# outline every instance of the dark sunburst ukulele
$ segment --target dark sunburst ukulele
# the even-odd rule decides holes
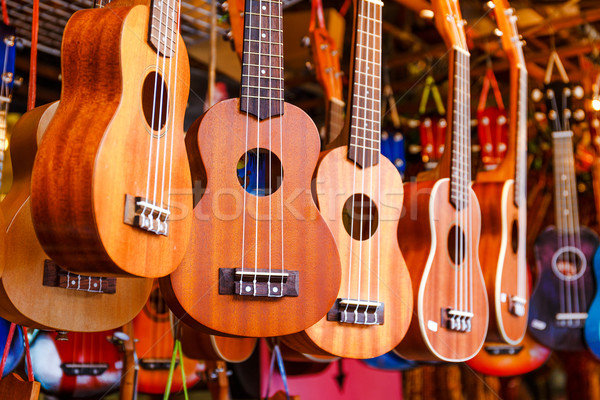
[[[480,212],[478,200],[471,188],[470,103],[470,56],[466,43],[462,19],[457,0],[436,0],[432,2],[434,8],[437,27],[450,49],[450,81],[448,107],[450,119],[445,152],[436,169],[423,173],[419,177],[420,181],[406,184],[404,197],[406,209],[398,227],[398,241],[411,275],[416,313],[412,320],[408,334],[396,349],[401,356],[411,359],[428,359],[458,362],[470,359],[481,349],[487,332],[489,314],[487,294],[479,262],[478,251],[480,231]]]
[[[567,350],[571,351],[584,349],[584,326],[588,317],[588,310],[593,298],[595,284],[592,271],[592,258],[599,244],[598,235],[586,227],[580,226],[578,211],[578,204],[572,135],[570,120],[573,114],[570,110],[574,89],[565,74],[564,80],[550,83],[550,74],[548,72],[544,91],[548,113],[547,117],[552,129],[553,151],[555,226],[550,226],[539,235],[534,246],[538,279],[531,296],[529,319],[529,332],[537,341],[554,350]],[[561,71],[560,61],[554,52],[554,59]],[[548,67],[550,72],[552,63]]]
[[[381,45],[381,23],[383,3],[378,0],[357,0],[355,4],[355,21],[352,78],[348,131],[348,144],[322,153],[316,172],[316,190],[319,207],[336,240],[343,268],[342,281],[337,300],[333,307],[319,322],[299,334],[283,337],[284,343],[303,353],[331,355],[354,358],[372,358],[392,350],[403,339],[411,319],[413,299],[410,278],[402,255],[395,240],[390,240],[396,232],[402,204],[402,180],[395,166],[380,153]]]
[[[320,143],[315,125],[303,111],[283,101],[283,35],[282,4],[280,0],[246,0],[241,98],[219,102],[193,124],[187,133],[186,140],[194,179],[206,183],[202,195],[194,209],[194,222],[190,245],[182,262],[175,272],[160,280],[161,289],[173,312],[191,326],[215,333],[250,337],[277,336],[298,332],[316,323],[330,310],[338,295],[341,272],[339,256],[332,234],[313,202],[310,181],[318,158]],[[265,179],[239,179],[238,165],[247,166],[250,159],[254,159],[255,170],[246,169],[242,177],[260,176],[259,169],[264,166]],[[247,182],[265,182],[264,187],[250,187]]]
[[[60,265],[74,272],[152,277],[164,276],[174,270],[181,261],[189,240],[192,216],[191,179],[183,138],[183,118],[189,91],[189,60],[179,29],[180,0],[118,0],[101,9],[77,11],[69,20],[63,36],[61,101],[40,145],[34,166],[31,192],[32,216],[37,236],[47,254]]]

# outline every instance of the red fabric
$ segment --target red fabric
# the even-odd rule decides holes
[[[1,0],[2,6],[2,12],[3,22],[7,25],[11,24],[10,23],[7,8],[6,4],[6,0]]]

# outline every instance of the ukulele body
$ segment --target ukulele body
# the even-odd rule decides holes
[[[587,318],[584,329],[585,341],[588,349],[595,357],[600,359],[600,294],[597,289],[589,309]],[[600,246],[596,251],[593,258],[594,276],[597,280],[600,275]]]
[[[32,189],[32,215],[37,236],[47,254],[60,265],[74,272],[149,277],[163,276],[173,271],[182,259],[189,238],[192,206],[190,174],[183,139],[183,118],[188,95],[189,79],[189,61],[183,40],[179,37],[177,50],[172,58],[157,57],[157,53],[147,44],[150,9],[146,4],[77,11],[70,19],[64,31],[62,54],[62,86],[61,101],[40,145],[33,170]],[[158,205],[171,204],[167,235],[158,234],[124,223],[126,195],[139,196]],[[156,71],[165,77],[163,91],[157,90],[158,103],[163,98],[163,107],[154,120],[154,126],[162,125],[160,131],[151,129]]]
[[[527,249],[519,249],[519,211],[514,202],[514,180],[509,180],[502,182],[475,182],[472,187],[478,198],[481,210],[481,237],[479,245],[479,256],[490,305],[490,322],[487,335],[487,341],[503,342],[513,345],[518,345],[526,333],[527,325],[528,301],[524,306],[524,313],[521,317],[511,313],[509,309],[511,296],[517,296],[519,291],[518,270],[519,252],[525,252]],[[525,301],[529,298],[527,288],[525,294]],[[523,279],[527,279],[525,270]],[[529,287],[525,280],[525,288]]]
[[[343,306],[337,305],[317,323],[302,332],[281,338],[284,343],[302,353],[328,355],[351,358],[371,358],[387,353],[400,343],[408,328],[412,314],[413,298],[411,284],[405,262],[396,242],[387,240],[396,233],[402,208],[403,190],[401,177],[396,169],[386,157],[379,157],[379,164],[363,169],[347,158],[348,146],[342,146],[326,152],[321,157],[316,174],[316,194],[321,214],[331,230],[336,241],[342,265],[342,276],[338,299],[350,298],[356,300],[383,302],[383,324],[370,325],[339,322],[343,317]],[[375,206],[378,216],[372,218],[366,215],[361,224],[360,217],[354,221],[354,230],[365,229],[362,236],[353,232],[357,238],[350,237],[350,222],[346,216],[351,213],[352,207],[346,208],[356,194],[366,195]],[[370,206],[364,203],[363,213],[371,215]],[[355,202],[354,214],[362,212]]]
[[[205,173],[207,183],[206,190],[194,209],[195,222],[187,253],[177,270],[159,281],[167,302],[174,313],[192,327],[216,334],[253,337],[279,336],[298,332],[317,322],[332,306],[338,293],[341,271],[338,251],[330,231],[315,205],[311,194],[310,181],[319,153],[319,135],[312,121],[300,108],[284,103],[284,115],[260,121],[239,111],[239,99],[229,99],[215,105],[189,128],[186,141],[195,179]],[[237,166],[246,152],[257,147],[257,128],[261,133],[258,147],[269,150],[281,160],[284,182],[271,196],[258,197],[247,193],[238,180]],[[252,280],[243,282],[248,295],[241,295],[229,284],[227,294],[220,294],[220,269],[241,269],[244,264],[244,273],[254,275],[255,267],[263,271],[298,272],[296,284],[298,296],[253,296]],[[270,290],[282,287],[273,283]]]
[[[112,336],[114,331],[104,331],[106,332],[86,333],[69,332],[67,340],[56,340],[56,332],[40,332],[31,346],[31,355],[34,375],[37,382],[39,381],[44,392],[62,398],[90,398],[99,397],[119,389],[122,367],[121,357],[117,347],[108,340]]]
[[[230,337],[208,334],[195,329],[182,322],[179,325],[180,339],[183,353],[190,358],[201,360],[220,361],[225,361],[231,363],[240,363],[246,361],[253,353],[257,343],[258,339],[254,338]]]
[[[158,285],[155,285],[148,301],[143,309],[133,320],[133,330],[136,340],[136,350],[139,360],[138,389],[139,393],[156,394],[163,394],[167,385],[173,350],[175,344],[169,312],[164,301],[161,297]],[[181,369],[182,363],[186,376],[186,384],[189,389],[201,380],[198,372],[203,371],[203,363],[185,356],[182,361],[178,356],[176,362],[177,364],[172,379],[171,394],[183,390],[183,383]]]
[[[499,342],[490,342],[486,341],[481,351],[474,357],[466,362],[469,367],[482,374],[503,377],[522,375],[533,371],[540,367],[549,359],[552,352],[549,348],[543,346],[537,342],[527,333],[520,343],[515,346]]]
[[[4,272],[0,278],[0,313],[3,317],[22,325],[34,328],[84,332],[94,332],[118,328],[133,318],[143,306],[150,292],[152,280],[140,278],[117,278],[115,293],[97,293],[44,285],[44,273],[47,256],[36,237],[32,223],[30,201],[31,173],[38,144],[57,107],[57,102],[30,110],[24,114],[14,127],[11,143],[11,151],[14,175],[12,188],[0,205],[1,211],[10,218],[6,231],[6,243],[11,249],[4,259]],[[45,299],[49,301],[34,301],[34,299]]]
[[[481,348],[486,337],[489,315],[487,295],[478,257],[480,226],[480,212],[478,200],[474,192],[470,189],[470,205],[457,213],[450,201],[450,182],[447,177],[436,181],[410,182],[404,185],[405,212],[398,224],[398,241],[411,275],[416,313],[413,318],[407,335],[395,350],[400,356],[413,360],[439,360],[459,362],[472,358]],[[455,292],[452,288],[456,268],[449,253],[449,235],[452,227],[458,225],[464,232],[464,228],[459,220],[469,218],[469,212],[471,221],[471,239],[465,250],[472,261],[472,281],[473,307],[472,328],[468,333],[448,329],[442,325],[442,314],[455,305]],[[464,264],[458,270],[463,271]]]
[[[597,235],[585,226],[580,228],[581,245],[578,249],[583,257],[585,268],[578,269],[582,274],[577,278],[566,281],[559,277],[558,273],[571,266],[560,266],[552,261],[561,249],[558,245],[558,232],[554,226],[550,226],[539,235],[534,246],[537,274],[537,280],[531,296],[528,327],[530,335],[537,341],[553,350],[577,351],[585,349],[584,340],[584,321],[578,324],[572,322],[570,327],[566,320],[563,327],[557,318],[560,313],[587,313],[595,292],[595,284],[592,269],[592,258],[599,245],[599,240]],[[576,305],[578,309],[567,310],[561,308],[560,288],[573,290],[577,285],[577,296],[579,300]],[[563,300],[568,300],[571,296],[567,293]]]

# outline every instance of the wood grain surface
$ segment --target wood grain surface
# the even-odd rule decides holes
[[[319,153],[319,138],[315,125],[305,113],[295,106],[285,104],[284,116],[259,121],[239,111],[239,99],[230,99],[218,103],[191,127],[185,139],[195,174],[202,168],[206,173],[207,185],[202,198],[194,209],[194,221],[189,249],[176,272],[160,280],[162,290],[169,305],[175,314],[193,327],[228,335],[255,337],[279,336],[297,332],[314,324],[327,313],[335,301],[340,285],[341,270],[339,256],[332,234],[318,211],[311,194],[310,181]],[[256,268],[272,268],[275,273],[283,269],[299,271],[299,297],[275,298],[218,294],[218,268],[241,268],[243,264],[249,274]],[[284,178],[280,188],[270,196],[258,197],[247,193],[240,185],[237,174],[238,163],[246,151],[258,147],[270,150],[281,160]]]
[[[189,237],[191,222],[191,182],[183,138],[183,116],[189,91],[189,62],[183,41],[180,37],[177,57],[169,59],[158,58],[146,41],[149,17],[149,6],[132,6],[78,11],[71,17],[64,31],[62,54],[62,85],[61,102],[42,142],[34,166],[32,184],[32,215],[37,236],[45,250],[57,263],[74,272],[152,277],[163,276],[174,270],[182,259]],[[172,151],[171,191],[166,190],[164,204],[170,195],[171,211],[168,236],[158,235],[124,224],[124,195],[145,196],[147,189],[149,141],[155,136],[169,158]],[[157,70],[162,74],[168,87],[169,114],[162,132],[152,131],[143,113],[142,103],[151,104],[152,98],[142,98],[142,85],[147,76]],[[162,154],[158,159],[158,171],[166,167],[165,182],[168,189],[169,165],[164,165]],[[163,180],[160,173],[156,183],[160,194]],[[151,194],[155,185],[151,178]],[[154,160],[150,168],[157,167]]]
[[[54,113],[58,104],[54,103],[34,109],[23,115],[14,127],[11,143],[11,153],[14,171],[13,186],[0,205],[1,212],[9,218],[8,226],[1,232],[6,234],[5,244],[8,250],[4,259],[4,272],[0,278],[0,315],[9,320],[25,326],[36,328],[84,332],[101,331],[118,328],[132,319],[142,308],[150,292],[152,280],[143,278],[117,278],[116,294],[92,293],[42,285],[44,264],[48,257],[37,240],[32,223],[30,201],[31,174],[37,145]]]
[[[384,306],[384,323],[380,325],[363,325],[330,321],[325,316],[317,323],[301,333],[281,338],[283,342],[302,353],[330,355],[352,358],[372,358],[388,352],[398,345],[406,333],[412,316],[413,304],[413,294],[407,268],[393,235],[397,232],[402,205],[403,191],[401,176],[387,158],[381,157],[379,163],[364,169],[347,159],[348,149],[344,146],[327,152],[321,158],[316,175],[316,192],[320,211],[331,230],[337,243],[342,265],[342,283],[337,297],[382,302]],[[361,241],[351,238],[344,225],[342,216],[345,202],[356,193],[367,195],[377,207],[380,223],[372,237]]]

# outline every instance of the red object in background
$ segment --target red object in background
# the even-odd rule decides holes
[[[163,394],[168,380],[170,364],[174,346],[174,341],[169,310],[161,294],[157,283],[155,283],[148,301],[140,313],[133,319],[133,330],[136,341],[136,351],[139,359],[140,367],[138,377],[138,389],[139,393],[158,394]],[[200,381],[199,372],[204,371],[204,365],[198,361],[184,357],[183,364],[188,389]],[[173,375],[171,393],[182,391],[183,385],[180,367],[181,361],[178,357],[178,364]]]
[[[491,67],[489,67],[484,77],[482,89],[477,110],[478,128],[478,135],[481,148],[481,153],[482,161],[485,167],[492,168],[498,165],[504,158],[507,150],[508,130],[507,112],[506,112],[496,78]],[[486,107],[487,99],[490,87],[491,87],[496,101],[496,107]]]
[[[443,154],[447,129],[447,122],[444,117],[436,116],[422,116],[420,119],[420,123],[419,127],[422,151],[421,151],[422,159],[427,169],[432,168],[439,160]]]
[[[384,371],[372,369],[359,360],[351,359],[343,359],[332,362],[323,372],[308,375],[288,376],[288,382],[290,390],[290,395],[296,395],[303,399],[352,400],[375,400],[402,399],[402,380],[400,371]],[[271,354],[265,342],[261,340],[259,345],[260,357],[260,379],[261,399],[265,396],[269,373]],[[271,381],[269,396],[277,391],[285,389],[275,365],[275,371]],[[291,364],[284,361],[285,365]]]

